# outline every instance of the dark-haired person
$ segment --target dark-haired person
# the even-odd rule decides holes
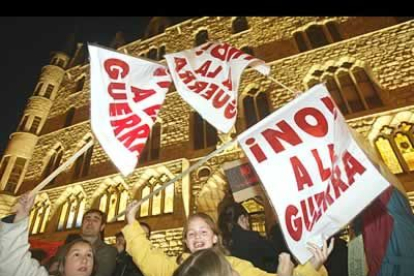
[[[114,272],[112,276],[144,276],[143,274],[133,261],[131,256],[126,252],[126,242],[124,236],[122,232],[118,232],[115,236],[116,238],[116,242],[115,246],[118,252],[116,259],[116,267]],[[145,231],[147,239],[149,239],[151,231],[149,225],[143,222],[140,222],[142,229]]]
[[[91,243],[95,251],[98,264],[98,268],[95,276],[111,276],[114,270],[115,270],[117,250],[113,246],[106,244],[103,240],[103,232],[105,228],[106,222],[106,214],[101,211],[97,209],[89,209],[83,216],[80,235],[84,239]]]
[[[234,203],[227,204],[219,214],[218,224],[222,234],[224,246],[228,249],[233,256],[249,261],[257,267],[268,272],[275,273],[277,269],[279,252],[274,247],[271,242],[267,240],[257,232],[251,230],[249,220],[248,213],[240,203]]]
[[[28,234],[29,213],[34,203],[34,197],[27,193],[20,197],[15,207],[16,213],[13,217],[9,217],[4,219],[0,222],[0,275],[9,276],[48,276],[49,274],[45,268],[39,265],[38,261],[32,258],[29,251]],[[91,244],[87,240],[76,240],[68,244],[63,253],[59,261],[58,266],[57,276],[93,276],[96,265],[94,252]],[[12,222],[5,222],[10,218]]]

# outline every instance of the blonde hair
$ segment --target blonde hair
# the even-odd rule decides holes
[[[188,231],[188,226],[191,220],[198,218],[202,219],[210,228],[212,231],[217,237],[217,242],[213,247],[218,249],[222,254],[229,255],[229,254],[228,250],[224,248],[222,240],[221,232],[216,224],[210,216],[204,213],[196,213],[189,216],[185,225],[183,229],[183,237],[182,235],[183,243],[183,252],[190,252],[186,244],[186,239]]]
[[[173,274],[173,276],[229,276],[233,275],[233,271],[231,265],[226,259],[224,255],[221,251],[214,247],[213,248],[203,249],[198,251],[194,253],[188,258],[177,268]]]

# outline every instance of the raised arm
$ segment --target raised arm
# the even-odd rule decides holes
[[[17,212],[12,223],[7,223],[3,221],[0,222],[0,275],[7,275],[44,276],[48,276],[48,273],[44,267],[40,266],[38,262],[31,258],[31,253],[29,252],[28,233],[28,224],[29,220],[28,216],[33,205],[35,198],[27,193],[20,197],[14,209]]]
[[[138,208],[137,202],[135,200],[127,206],[126,215],[128,225],[122,229],[126,242],[126,250],[131,256],[135,263],[146,276],[171,276],[178,266],[175,259],[166,255],[162,250],[151,248],[151,242],[146,238],[146,234],[139,223],[136,219],[136,215]]]

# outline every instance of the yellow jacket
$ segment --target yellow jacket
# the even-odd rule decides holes
[[[146,237],[145,233],[137,221],[132,224],[126,226],[122,229],[127,245],[126,250],[132,257],[134,261],[139,267],[145,276],[171,276],[178,267],[175,257],[169,257],[161,249],[151,248],[151,242]],[[226,256],[233,269],[238,272],[240,276],[274,276],[277,274],[268,273],[260,269],[253,266],[250,262],[231,256]],[[294,275],[307,276],[327,276],[328,274],[325,268],[323,267],[318,271],[315,270],[309,262],[304,265],[298,265],[294,270]],[[184,254],[183,257],[187,258],[190,254]]]

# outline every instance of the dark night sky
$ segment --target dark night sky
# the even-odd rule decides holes
[[[20,120],[27,102],[35,87],[42,67],[50,61],[50,52],[62,49],[68,34],[76,30],[77,41],[90,42],[96,42],[102,45],[108,45],[117,31],[122,31],[127,42],[141,38],[151,17],[134,17],[0,17],[0,58],[1,62],[0,69],[1,94],[0,107],[1,126],[0,137],[0,155],[2,155],[7,145],[9,135],[15,131]]]

